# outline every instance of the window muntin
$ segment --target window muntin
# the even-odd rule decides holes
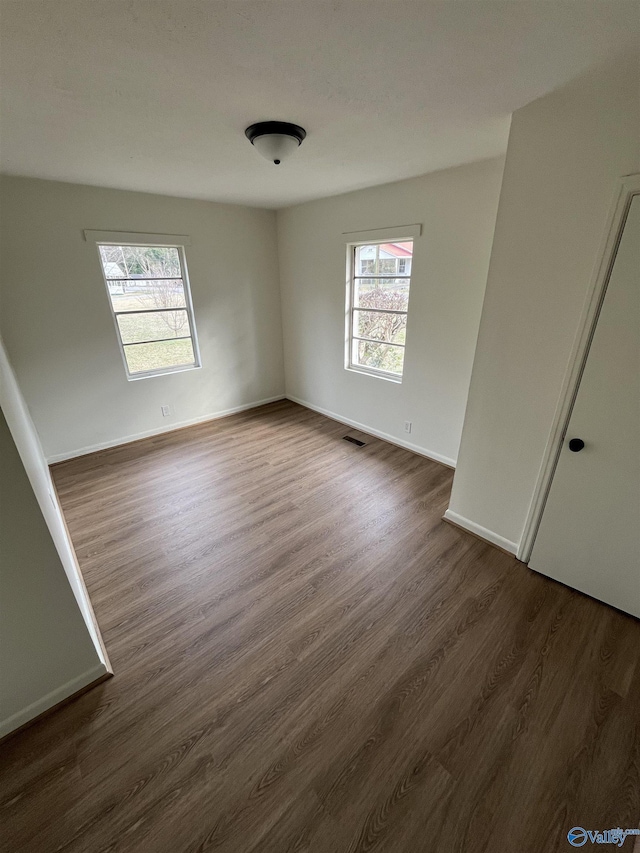
[[[138,378],[197,367],[199,362],[190,297],[182,247],[106,244],[100,244],[98,248],[111,308],[128,378]]]
[[[357,245],[349,247],[348,340],[347,368],[369,373],[400,381],[403,373],[410,284],[410,273],[401,274],[399,269],[410,270],[413,251],[413,240],[407,240],[392,243],[383,241]]]

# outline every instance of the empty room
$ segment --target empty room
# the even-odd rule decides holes
[[[0,0],[0,852],[5,853],[366,853],[549,853],[607,845],[640,852],[640,2],[628,0]]]

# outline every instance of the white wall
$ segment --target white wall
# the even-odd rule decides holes
[[[287,396],[354,423],[452,465],[456,462],[491,247],[503,165],[503,160],[489,160],[416,178],[291,207],[277,212]],[[343,233],[422,222],[424,235],[415,240],[403,383],[399,384],[345,370],[344,363],[346,246]],[[403,430],[405,420],[413,421],[412,435],[406,436]]]
[[[1,327],[9,355],[49,462],[284,395],[284,384],[275,218],[273,211],[7,176],[0,182],[3,296]],[[109,308],[95,245],[84,241],[83,229],[190,235],[187,260],[203,368],[135,381],[127,381]],[[174,415],[163,419],[160,406],[170,403]]]
[[[594,265],[619,176],[640,171],[640,129],[637,61],[623,61],[597,70],[567,86],[524,107],[513,115],[489,274],[461,446],[450,506],[452,516],[515,552],[520,541]]]
[[[102,641],[95,626],[95,619],[62,514],[41,445],[23,397],[17,384],[13,370],[8,360],[4,344],[0,337],[0,405],[27,474],[36,499],[57,551],[64,571],[99,657],[102,663],[108,664],[102,646]],[[7,492],[3,490],[3,507],[7,501]]]
[[[107,666],[80,580],[69,560],[74,561],[58,509],[49,498],[48,474],[35,435],[29,427],[28,415],[16,391],[0,342],[2,373],[0,427],[0,595],[0,737],[6,734],[107,673]]]

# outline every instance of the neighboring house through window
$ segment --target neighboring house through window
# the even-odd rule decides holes
[[[365,275],[378,273],[386,275],[409,275],[411,271],[411,259],[410,250],[406,248],[404,243],[392,243],[386,242],[361,247],[361,253],[359,257],[360,269],[360,274]]]
[[[112,235],[114,242],[105,242],[105,232],[97,232],[98,250],[112,314],[128,378],[134,379],[189,369],[200,366],[183,246],[166,244],[164,240],[153,235]],[[128,242],[125,237],[133,239],[140,236],[140,244]],[[143,237],[154,239],[144,242]],[[170,243],[172,238],[164,238]]]
[[[403,374],[412,259],[413,255],[413,240],[403,240],[397,242],[377,241],[348,245],[348,266],[349,272],[347,326],[347,357],[345,366],[349,369],[400,381]]]

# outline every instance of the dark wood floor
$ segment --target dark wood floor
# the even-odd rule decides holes
[[[361,448],[341,440],[349,429],[290,403],[285,402],[62,464],[54,469],[55,480],[116,676],[1,746],[0,844],[3,851],[181,853],[185,851],[352,853],[378,850],[399,853],[541,853],[570,849],[565,833],[576,824],[591,829],[637,826],[640,816],[640,622],[533,573],[513,558],[442,522],[453,475],[448,469],[374,438]]]

